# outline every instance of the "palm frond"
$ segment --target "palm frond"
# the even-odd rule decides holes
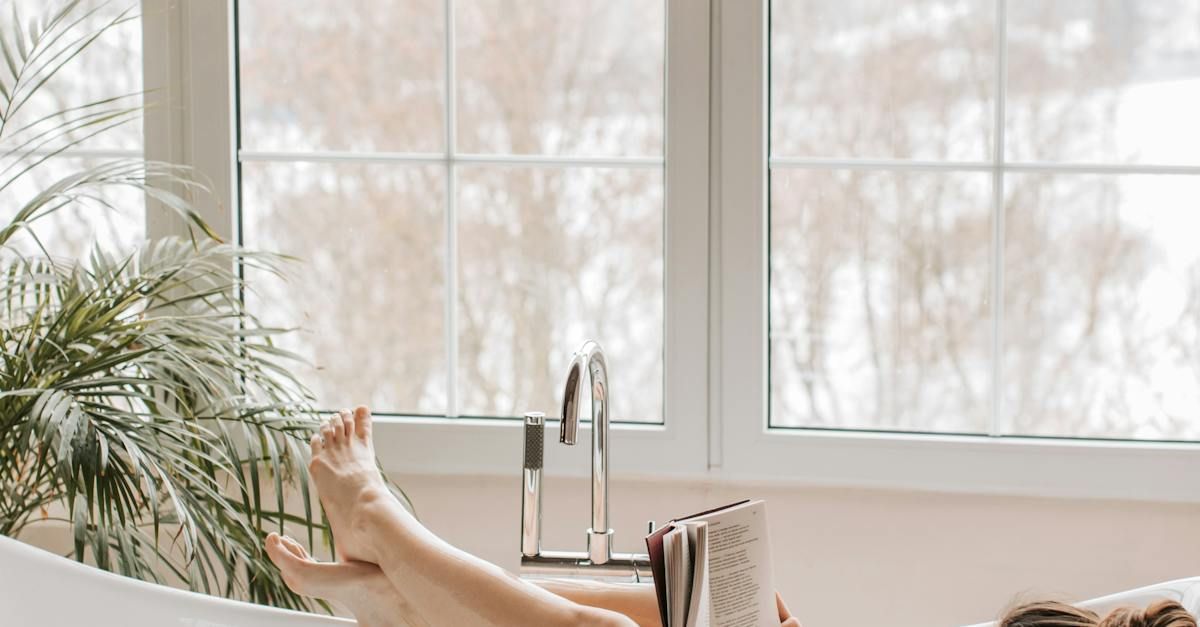
[[[291,524],[314,526],[311,513],[289,514],[283,498],[290,485],[308,483],[300,445],[311,433],[314,422],[305,388],[288,374],[287,354],[273,347],[272,334],[244,312],[236,295],[241,287],[238,264],[273,269],[278,258],[245,252],[227,245],[171,237],[124,258],[95,252],[86,264],[69,267],[39,259],[10,261],[0,285],[6,316],[0,335],[0,466],[0,533],[16,535],[49,503],[64,502],[73,525],[77,558],[89,555],[98,565],[152,580],[161,576],[153,567],[162,561],[194,588],[289,606],[303,605],[264,564],[260,544],[264,532]],[[132,525],[146,525],[138,534],[124,533]],[[177,542],[154,541],[168,531]],[[269,491],[276,495],[269,505],[260,496]]]
[[[141,192],[186,218],[192,226],[212,239],[220,239],[192,207],[192,203],[184,194],[188,192],[203,193],[208,190],[194,180],[190,168],[140,159],[121,159],[109,161],[71,173],[54,182],[18,207],[9,223],[0,227],[0,249],[7,247],[11,239],[19,233],[31,231],[33,223],[66,207],[88,202],[115,211],[121,211],[104,200],[103,191],[112,188],[129,188]],[[43,255],[50,256],[45,246],[39,243],[38,247]],[[0,194],[4,185],[0,182]],[[181,187],[182,192],[174,190]]]

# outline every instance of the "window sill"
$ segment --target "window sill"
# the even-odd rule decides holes
[[[376,420],[375,432],[377,453],[386,471],[401,474],[470,475],[512,476],[519,480],[522,467],[523,451],[523,424],[520,420],[422,417],[381,417]],[[706,476],[707,461],[703,456],[703,442],[694,435],[686,436],[677,429],[669,429],[661,425],[643,425],[623,423],[611,426],[609,457],[611,477],[647,476],[698,479]],[[563,446],[557,440],[559,420],[548,418],[545,427],[545,474],[557,476],[590,476],[591,423],[581,423],[576,446]]]
[[[1046,497],[1200,503],[1200,444],[1067,440],[784,430],[763,431],[745,442],[725,441],[722,466],[709,468],[705,447],[660,425],[619,424],[612,427],[609,455],[612,479],[650,479],[675,482],[769,484]],[[522,456],[522,438],[520,421],[403,417],[379,419],[376,430],[379,455],[386,471],[399,474],[519,476]],[[558,421],[547,423],[546,475],[584,477],[590,475],[590,425],[584,424],[576,447],[559,446],[553,437]]]
[[[757,434],[749,445],[726,451],[726,475],[746,480],[779,478],[815,485],[868,487],[889,489],[1067,498],[1200,502],[1200,483],[1193,480],[1200,471],[1200,444],[1046,439],[976,436],[926,435],[777,430]]]

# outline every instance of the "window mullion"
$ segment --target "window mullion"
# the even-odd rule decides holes
[[[233,241],[236,176],[233,46],[233,0],[222,2],[177,2],[173,0],[143,0],[143,60],[144,86],[152,103],[144,113],[145,158],[193,167],[210,191],[206,194],[197,194],[193,207],[217,233],[228,241]],[[156,201],[148,199],[146,216],[148,237],[187,234],[188,222]]]
[[[1004,194],[1005,125],[1007,54],[1007,0],[997,0],[996,9],[995,53],[995,84],[992,159],[992,277],[990,293],[991,297],[992,337],[991,381],[992,393],[990,410],[989,435],[995,436],[1005,435],[1009,430],[1005,416],[1003,400],[1004,388],[1003,356],[1004,344],[1004,254],[1005,232]]]
[[[444,58],[445,72],[445,164],[446,186],[445,237],[445,305],[446,391],[446,416],[458,417],[459,409],[457,369],[458,359],[458,312],[457,301],[458,287],[457,192],[455,155],[456,149],[456,111],[455,68],[456,54],[454,18],[454,0],[444,0],[445,54]]]
[[[710,380],[709,362],[713,340],[710,323],[710,274],[711,198],[708,182],[711,175],[711,51],[712,29],[710,3],[691,0],[666,0],[665,79],[665,137],[663,172],[664,196],[663,247],[663,403],[665,427],[685,459],[685,467],[703,469],[709,465],[710,421],[715,408],[709,404],[709,387],[720,383]]]
[[[718,459],[721,473],[736,474],[754,469],[762,460],[757,455],[768,427],[767,301],[768,279],[767,250],[767,40],[768,0],[717,0],[714,40],[718,43],[713,55],[714,94],[713,117],[714,166],[713,223],[720,226],[711,235],[711,262],[715,301],[711,341],[714,355],[720,355],[712,369],[715,405],[711,411],[717,423],[710,436],[722,440]]]

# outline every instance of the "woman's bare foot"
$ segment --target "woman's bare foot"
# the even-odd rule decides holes
[[[312,456],[309,468],[331,526],[340,558],[344,560],[374,562],[376,555],[370,542],[365,541],[355,528],[361,523],[358,512],[363,508],[382,499],[393,499],[377,468],[371,433],[372,428],[370,411],[361,405],[352,412],[345,409],[331,417],[311,441]]]
[[[390,587],[377,565],[361,562],[320,562],[311,557],[299,543],[289,537],[271,533],[264,544],[269,557],[279,569],[288,588],[301,595],[342,602],[348,597],[357,594],[357,589],[368,588],[376,582]]]
[[[272,533],[267,538],[265,545],[269,557],[279,569],[287,586],[297,594],[324,599],[344,605],[363,627],[386,627],[394,625],[421,625],[425,624],[404,601],[403,597],[397,592],[377,565],[361,562],[319,562],[312,558],[300,544],[288,537]]]

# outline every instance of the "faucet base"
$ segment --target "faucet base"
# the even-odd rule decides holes
[[[521,556],[520,574],[527,575],[559,576],[566,577],[627,577],[643,583],[653,581],[648,554],[614,553],[607,562],[600,564],[592,562],[584,552],[544,551],[537,556]]]
[[[598,565],[607,563],[612,557],[611,543],[614,532],[611,528],[601,532],[599,532],[589,527],[587,531],[588,544],[588,557],[591,562]]]

